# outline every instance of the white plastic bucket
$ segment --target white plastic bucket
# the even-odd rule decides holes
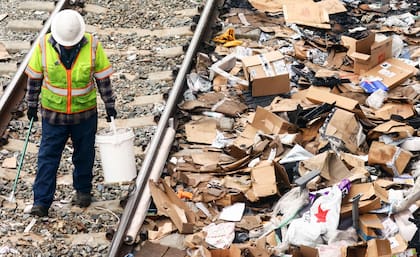
[[[134,151],[134,134],[131,128],[121,128],[115,129],[107,129],[101,130],[96,135],[96,144],[98,145],[101,159],[105,183],[127,182],[135,178],[137,174]]]

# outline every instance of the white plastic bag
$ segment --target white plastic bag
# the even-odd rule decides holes
[[[338,186],[333,186],[328,195],[323,195],[316,199],[309,211],[306,212],[301,218],[293,220],[290,225],[286,234],[285,240],[291,244],[298,245],[315,246],[318,244],[323,243],[323,239],[328,240],[336,231],[339,223],[342,193]]]

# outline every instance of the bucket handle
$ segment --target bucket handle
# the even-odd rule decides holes
[[[111,120],[110,124],[111,128],[114,133],[114,135],[117,135],[117,131],[115,121],[113,116],[110,117]]]

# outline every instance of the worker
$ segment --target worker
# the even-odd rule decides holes
[[[97,101],[97,89],[106,107],[106,118],[108,122],[117,115],[115,104],[116,98],[111,86],[110,77],[112,73],[112,68],[100,42],[91,34],[85,32],[85,23],[82,16],[76,11],[68,9],[59,12],[52,18],[51,32],[40,38],[25,71],[28,77],[26,100],[28,107],[27,116],[29,120],[38,121],[38,105],[39,99],[42,121],[42,130],[41,141],[38,156],[38,163],[36,176],[33,186],[33,193],[34,201],[30,214],[41,217],[48,216],[48,211],[53,201],[56,188],[56,177],[63,150],[70,136],[73,148],[72,161],[74,166],[73,175],[73,187],[76,192],[71,202],[83,208],[89,206],[92,200],[91,193],[93,176],[92,172],[95,156],[95,150],[94,146],[98,120]]]

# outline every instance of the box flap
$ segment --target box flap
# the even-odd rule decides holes
[[[357,106],[358,106],[358,102],[355,100],[335,94],[318,88],[316,87],[311,86],[310,88],[306,90],[306,98],[316,103],[327,103],[331,104],[335,102],[336,106],[343,108],[350,111],[354,111]]]
[[[285,56],[278,51],[271,51],[273,52],[263,53],[265,54],[256,55],[245,57],[242,60],[243,65],[247,68],[248,67],[259,65],[261,65],[262,61],[261,57],[262,57],[269,62],[282,59]]]

